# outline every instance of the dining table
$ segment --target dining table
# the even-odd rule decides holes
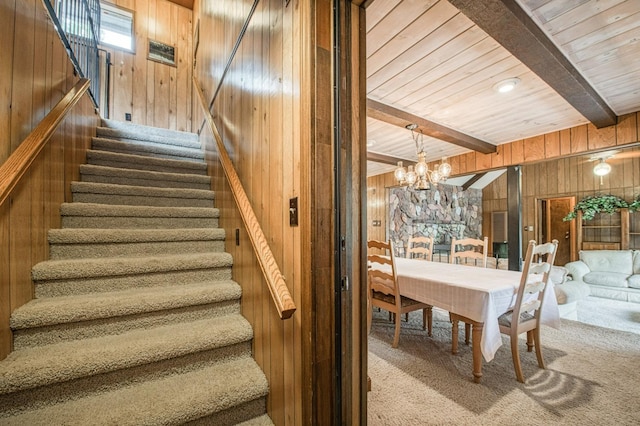
[[[475,383],[479,383],[482,376],[482,357],[488,362],[493,359],[502,342],[498,319],[514,305],[523,272],[428,261],[395,257],[396,273],[401,295],[442,309],[451,313],[453,318],[462,318],[471,325],[472,334],[471,338],[473,358],[473,374]],[[556,328],[560,325],[559,312],[552,281],[548,280],[541,311],[541,323]]]

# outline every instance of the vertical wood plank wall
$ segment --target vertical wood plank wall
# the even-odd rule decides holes
[[[253,355],[269,379],[268,413],[276,425],[332,424],[334,409],[332,395],[335,361],[333,341],[333,247],[332,70],[332,1],[302,1],[260,0],[220,88],[219,84],[229,57],[254,2],[244,1],[195,2],[193,22],[199,25],[200,43],[196,59],[195,74],[204,90],[205,98],[211,99],[219,88],[212,111],[225,143],[298,309],[291,320],[281,321],[278,317],[216,157],[212,136],[206,128],[201,133],[216,192],[216,204],[221,210],[221,225],[227,232],[227,249],[234,257],[233,275],[243,288],[242,311],[254,328]],[[364,120],[355,106],[349,106],[351,129],[345,142],[345,150],[360,150],[359,133],[363,132]],[[352,273],[359,274],[360,224],[356,217],[351,223],[350,236],[354,236]],[[289,198],[298,197],[299,226],[289,226]],[[361,183],[357,172],[349,177],[354,202],[358,203]],[[350,337],[353,351],[361,348],[360,337],[355,330]],[[357,103],[358,87],[345,95],[345,102]],[[344,390],[346,399],[361,390],[356,383]],[[356,35],[344,34],[357,52],[359,39],[356,28]],[[199,109],[194,107],[194,128],[200,128],[202,121]],[[354,366],[362,368],[361,359],[347,360],[346,373]],[[360,409],[360,398],[356,396],[348,408],[353,411]],[[355,166],[359,167],[359,155],[352,153]],[[357,17],[351,25],[358,26],[359,14],[353,11]],[[355,295],[347,303],[360,303]],[[359,321],[359,313],[353,313],[352,321]],[[357,383],[361,378],[359,373],[352,377]],[[236,229],[239,233],[239,245],[236,245]],[[353,418],[360,421],[360,411]],[[352,64],[355,73],[361,68]],[[360,84],[355,75],[353,84]]]
[[[301,130],[301,77],[300,63],[304,40],[294,34],[301,34],[301,15],[307,7],[294,8],[294,1],[285,9],[284,2],[276,0],[260,0],[215,101],[212,111],[226,146],[298,309],[291,319],[284,321],[279,319],[217,158],[215,144],[207,127],[201,133],[216,193],[216,206],[221,209],[221,225],[227,231],[226,249],[234,258],[233,277],[243,287],[242,312],[254,329],[253,354],[269,380],[268,412],[276,425],[303,424],[303,387],[303,342],[302,325],[308,314],[308,281],[302,268],[303,234],[309,229],[303,205],[309,196],[308,188],[301,183],[301,139],[310,137]],[[194,2],[194,22],[199,22],[200,44],[198,49],[195,73],[204,89],[205,99],[212,99],[239,34],[253,4],[252,0],[239,1]],[[291,197],[298,197],[300,210],[299,227],[289,227],[288,202]],[[200,105],[194,109],[195,125],[201,125]],[[239,245],[236,245],[236,229],[239,233]]]
[[[0,207],[0,360],[11,351],[11,333],[9,329],[9,316],[13,310],[33,298],[31,267],[37,262],[48,259],[47,230],[60,227],[60,204],[69,199],[71,181],[79,177],[79,165],[85,162],[85,154],[99,120],[89,96],[85,95],[63,122],[5,202]],[[0,0],[0,39],[4,40],[0,53],[0,164],[4,162],[38,123],[77,81],[65,51],[47,16],[44,6],[39,0],[8,1]]]
[[[125,121],[125,113],[131,113],[131,122],[139,124],[184,131],[196,131],[192,126],[192,107],[193,39],[192,10],[166,0],[112,0],[115,5],[134,11],[135,39],[135,54],[106,46],[102,47],[111,53],[111,66],[110,118],[120,121]],[[176,67],[147,59],[148,53],[148,43],[150,39],[175,47]]]
[[[611,160],[612,172],[604,178],[602,186],[592,171],[594,163],[587,161],[589,152],[610,149],[632,148],[640,139],[640,112],[620,116],[617,125],[599,129],[589,124],[500,145],[496,154],[481,154],[473,152],[450,158],[454,174],[459,175],[485,170],[488,165],[493,169],[519,164],[523,164],[522,186],[523,225],[535,225],[536,198],[547,198],[573,196],[578,200],[587,195],[602,193],[610,193],[630,201],[640,193],[640,159]],[[386,222],[386,201],[384,188],[395,184],[392,172],[368,178],[367,204],[368,218],[368,238],[385,238]],[[483,189],[483,234],[491,236],[490,221],[492,211],[506,211],[506,174]],[[523,232],[523,244],[537,235],[537,230]],[[382,227],[371,227],[374,218],[382,220]]]

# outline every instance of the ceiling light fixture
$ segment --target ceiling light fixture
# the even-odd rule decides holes
[[[421,190],[430,188],[430,184],[437,184],[446,181],[452,170],[450,165],[446,161],[444,156],[440,165],[436,165],[434,169],[430,170],[427,164],[424,148],[423,133],[413,132],[418,126],[415,124],[410,124],[405,127],[410,130],[412,138],[415,144],[418,161],[415,166],[412,165],[405,169],[402,161],[399,161],[396,169],[394,175],[399,185]]]
[[[600,161],[594,166],[593,171],[595,175],[600,177],[600,183],[602,186],[603,182],[603,176],[608,175],[611,171],[611,165],[606,162],[604,158],[600,158]]]
[[[493,86],[493,89],[500,93],[507,93],[511,91],[519,84],[521,80],[519,78],[515,77],[514,78],[510,78],[505,80],[503,80],[497,83]]]

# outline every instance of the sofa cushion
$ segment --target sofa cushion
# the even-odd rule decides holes
[[[630,275],[633,273],[633,254],[631,250],[595,250],[591,251],[580,251],[580,258],[589,268],[591,272],[612,272]]]
[[[636,274],[640,274],[640,250],[634,250],[633,259],[633,273]]]
[[[590,284],[613,287],[621,287],[628,288],[628,280],[629,274],[620,273],[616,272],[591,272],[584,275],[583,280],[585,283]]]
[[[628,278],[628,285],[631,289],[632,288],[640,289],[640,274],[635,274]]]

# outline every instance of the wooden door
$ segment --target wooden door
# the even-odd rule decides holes
[[[559,241],[558,250],[555,261],[555,265],[562,266],[571,261],[576,259],[575,220],[566,222],[562,220],[573,208],[575,204],[575,197],[562,197],[542,200],[544,212],[543,214],[544,220],[542,224],[542,234],[544,242],[548,242],[555,239]]]

